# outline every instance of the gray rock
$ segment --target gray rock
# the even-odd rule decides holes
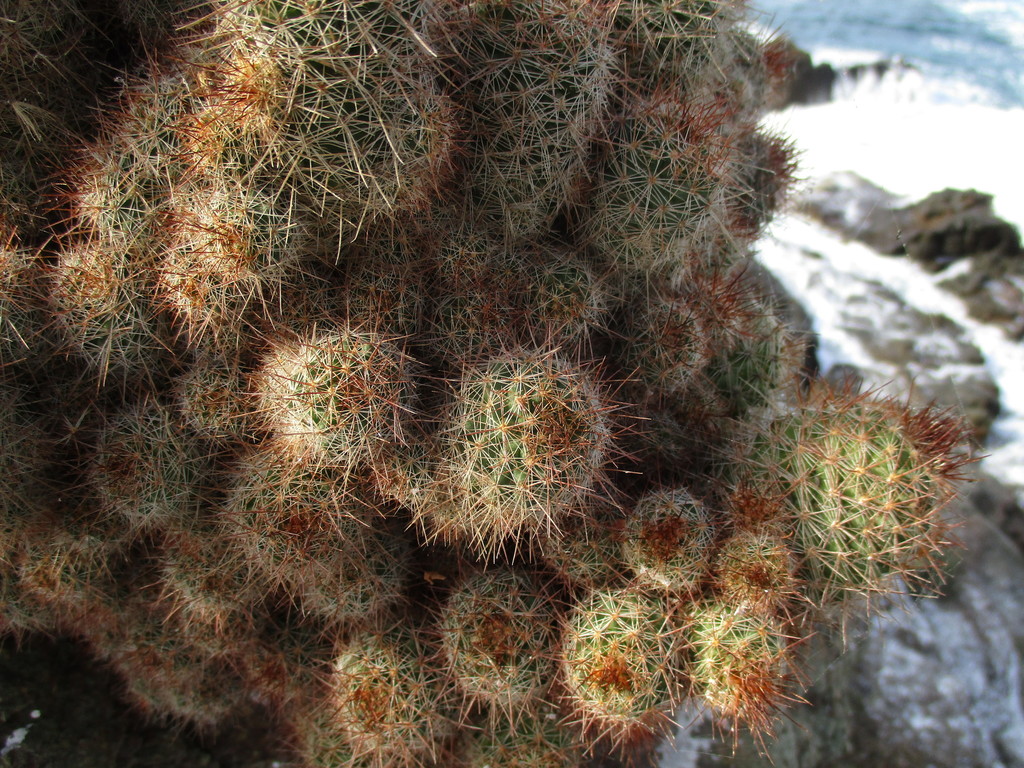
[[[986,271],[995,275],[1024,273],[1020,236],[1015,227],[993,213],[992,196],[973,190],[945,189],[910,205],[900,205],[898,197],[853,172],[841,172],[821,179],[796,201],[797,210],[847,237],[860,241],[885,255],[908,255],[930,271],[939,271],[961,258],[987,256]]]
[[[810,55],[788,40],[779,41],[778,56],[786,73],[782,81],[769,95],[767,107],[774,110],[781,109],[791,105],[803,105],[823,103],[830,101],[838,73],[831,65],[824,63],[815,64]]]
[[[1024,338],[1024,278],[1000,274],[986,264],[989,260],[982,257],[973,260],[969,271],[941,281],[939,285],[962,297],[971,316],[983,322],[1002,326],[1008,337],[1018,340]]]
[[[794,202],[798,211],[848,238],[862,242],[881,254],[910,256],[930,272],[941,273],[957,262],[967,263],[939,284],[963,298],[971,315],[981,321],[1000,325],[1011,338],[1024,337],[1024,256],[1019,233],[1014,226],[994,214],[991,196],[972,190],[945,189],[911,205],[901,205],[897,197],[858,175],[847,172],[832,175],[820,180]]]
[[[770,110],[777,110],[793,105],[810,105],[824,103],[832,100],[838,87],[848,83],[855,83],[867,77],[880,79],[891,71],[912,70],[912,66],[899,59],[884,60],[845,67],[836,67],[827,63],[815,63],[809,53],[799,48],[791,41],[784,39],[778,42],[774,52],[777,60],[785,73],[782,82],[774,87],[768,97],[766,106]]]
[[[874,363],[870,367],[861,366],[856,373],[866,388],[892,388],[908,393],[912,403],[921,406],[930,404],[952,409],[963,416],[971,428],[976,442],[983,443],[999,410],[999,392],[980,351],[968,338],[964,329],[947,317],[923,313],[905,304],[897,294],[877,282],[864,280],[861,295],[848,301],[840,310],[844,331],[857,338]]]
[[[878,248],[883,253],[906,254],[932,271],[939,271],[948,264],[961,258],[986,255],[1005,258],[1009,264],[1022,254],[1019,234],[1014,226],[996,216],[992,209],[993,196],[973,190],[959,190],[947,188],[911,205],[894,211],[893,215],[900,228],[894,239]]]
[[[838,172],[819,179],[809,188],[794,199],[794,207],[797,212],[820,223],[847,238],[863,242],[874,247],[877,242],[887,246],[898,229],[891,215],[898,205],[900,198],[854,172]]]
[[[964,488],[962,494],[962,504],[966,507],[978,510],[990,523],[994,525],[1010,538],[1019,549],[1024,553],[1024,513],[1018,500],[1017,493],[990,476],[982,474],[977,480]]]

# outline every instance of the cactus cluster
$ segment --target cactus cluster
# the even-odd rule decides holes
[[[567,766],[651,743],[685,701],[701,702],[721,722],[769,731],[774,711],[798,696],[799,646],[816,622],[932,567],[947,534],[939,512],[958,479],[960,429],[949,416],[807,381],[802,341],[784,326],[747,272],[751,247],[793,179],[792,149],[758,127],[764,91],[777,73],[770,44],[746,31],[742,0],[221,0],[138,3],[0,0],[0,42],[16,38],[34,54],[0,55],[0,437],[0,630],[19,638],[42,631],[79,638],[122,679],[124,696],[143,713],[211,731],[254,707],[279,724],[297,765],[360,768]],[[80,127],[73,142],[33,129],[18,105],[31,100],[56,117],[98,56],[69,20],[90,12],[88,30],[112,18],[141,54],[92,127]],[[18,156],[25,181],[8,185],[8,158]]]

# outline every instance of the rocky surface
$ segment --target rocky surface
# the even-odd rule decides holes
[[[793,198],[793,208],[795,212],[818,222],[847,239],[856,240],[883,252],[886,247],[896,240],[899,228],[892,214],[900,205],[900,198],[854,172],[840,172],[817,179]]]
[[[800,213],[819,222],[847,238],[862,242],[881,254],[906,256],[913,259],[927,271],[941,275],[943,286],[963,299],[971,315],[980,321],[1000,325],[1009,337],[1016,339],[1024,338],[1024,254],[1019,233],[1014,226],[994,214],[991,196],[974,190],[945,189],[912,204],[904,204],[894,195],[853,173],[841,173],[821,179],[797,199],[796,208]]]
[[[951,275],[942,281],[942,285],[963,298],[971,316],[983,322],[1001,325],[1009,338],[1024,340],[1024,278],[1019,261],[1013,265],[1012,273],[1007,269],[1008,265],[1004,259],[982,256],[971,259],[969,269],[960,273]]]
[[[837,75],[835,70],[831,65],[823,63],[814,64],[811,55],[786,39],[780,39],[777,51],[786,68],[787,75],[777,86],[768,103],[769,109],[780,109],[793,105],[806,105],[826,102],[830,100]]]
[[[999,410],[999,392],[980,351],[969,339],[963,328],[945,316],[921,312],[909,306],[893,291],[876,281],[864,280],[860,295],[838,308],[845,331],[856,338],[873,363],[859,367],[855,374],[867,388],[885,388],[906,393],[914,404],[921,406],[933,404],[961,413],[967,421],[978,444],[983,443]]]
[[[112,674],[90,658],[87,652],[73,641],[33,637],[18,649],[9,637],[0,642],[0,768],[272,768],[277,764],[272,759],[274,734],[267,732],[266,720],[255,717],[225,729],[216,740],[203,740],[190,730],[147,721],[132,710],[116,695],[119,685]]]
[[[795,261],[801,265],[800,279],[803,285],[790,285],[793,290],[811,290],[820,296],[814,310],[827,314],[828,337],[822,340],[821,354],[828,377],[838,382],[853,377],[866,389],[883,389],[888,393],[909,398],[913,404],[920,406],[934,404],[965,416],[977,445],[984,442],[999,411],[1000,392],[983,355],[962,326],[942,314],[927,313],[910,305],[897,293],[878,279],[871,279],[853,271],[836,272],[822,255],[805,245],[793,243],[788,263]],[[812,323],[805,313],[789,309],[783,316],[797,319],[798,327],[818,329],[819,317]],[[836,345],[855,357],[856,369],[835,363]]]
[[[866,78],[880,79],[891,71],[912,70],[912,66],[900,60],[885,60],[842,67],[836,67],[828,63],[815,63],[810,54],[786,39],[780,39],[776,52],[786,71],[786,77],[775,88],[768,101],[767,109],[776,110],[795,105],[810,105],[824,103],[832,100],[837,89],[846,85],[854,85],[859,81]]]

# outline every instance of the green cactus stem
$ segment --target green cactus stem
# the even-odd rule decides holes
[[[951,457],[951,449],[962,438],[958,424],[943,415],[927,410],[916,413],[892,400],[848,395],[822,386],[815,389],[798,410],[778,418],[756,439],[750,458],[755,483],[776,491],[784,501],[799,559],[799,574],[819,604],[833,603],[853,595],[873,595],[890,589],[889,578],[895,575],[912,578],[916,569],[929,566],[930,560],[943,545],[947,528],[935,510],[949,497],[951,484],[963,460]]]
[[[587,372],[552,355],[521,349],[496,357],[465,372],[442,434],[444,449],[436,493],[451,500],[439,506],[426,505],[427,524],[436,538],[466,542],[484,557],[492,557],[502,550],[508,537],[555,536],[563,519],[577,512],[588,497],[598,492],[611,450],[611,429],[606,406],[601,402],[599,392]]]
[[[382,216],[422,208],[448,176],[456,121],[451,101],[438,87],[437,55],[424,36],[421,4],[407,0],[338,4],[283,1],[279,2],[228,4],[216,17],[216,34],[229,56],[247,59],[278,71],[278,88],[267,105],[274,121],[281,126],[269,151],[287,162],[300,187],[317,208],[331,213],[342,225],[344,239],[351,239],[364,224]]]
[[[367,623],[398,600],[406,577],[407,545],[384,525],[379,508],[365,501],[366,493],[357,493],[358,479],[332,463],[311,461],[308,456],[294,456],[285,449],[275,450],[272,444],[251,452],[235,470],[234,480],[219,518],[222,534],[245,563],[249,578],[270,588],[282,588],[301,613],[313,615],[330,625]]]
[[[553,670],[552,603],[527,574],[501,568],[476,573],[462,581],[447,598],[440,617],[441,646],[453,675],[469,701],[489,705],[494,713],[515,724],[526,703],[540,695],[549,683]]]
[[[300,334],[283,334],[270,345],[254,378],[254,384],[269,431],[294,445],[297,452],[308,452],[345,466],[361,460],[372,460],[401,442],[404,421],[412,411],[414,389],[412,361],[397,344],[375,333],[342,327],[314,327]]]
[[[788,664],[791,641],[776,620],[762,614],[745,611],[742,607],[727,603],[702,603],[693,607],[684,633],[692,649],[687,671],[693,693],[718,717],[729,722],[742,722],[756,731],[766,729],[770,723],[771,713],[786,701],[787,676],[791,673]]]
[[[697,591],[707,573],[710,554],[716,538],[716,527],[712,512],[684,488],[674,488],[669,490],[650,492],[642,497],[628,516],[622,544],[624,561],[631,566],[639,581],[647,588],[660,588],[682,593]]]
[[[597,136],[614,80],[613,53],[607,42],[609,27],[608,15],[596,4],[574,0],[557,0],[542,4],[521,0],[470,0],[453,4],[455,18],[444,20],[454,40],[450,43],[469,92],[471,145],[470,190],[478,217],[510,241],[542,232],[568,202],[578,196],[593,141]]]
[[[681,681],[684,648],[678,631],[663,601],[636,589],[620,587],[596,590],[585,597],[568,616],[563,635],[562,662],[568,708],[572,720],[580,723],[588,734],[622,744],[646,734],[668,728],[671,722],[670,713],[683,697]]]
[[[339,648],[329,676],[325,715],[329,718],[329,733],[335,732],[352,757],[353,765],[364,763],[375,768],[390,766],[416,768],[429,764],[430,759],[440,754],[442,742],[454,731],[453,692],[425,643],[413,630],[397,629],[386,632],[366,632],[355,636]]]

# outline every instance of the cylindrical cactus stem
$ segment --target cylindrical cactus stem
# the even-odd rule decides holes
[[[351,266],[343,288],[347,324],[351,327],[376,333],[389,338],[404,339],[413,337],[421,331],[427,300],[427,277],[429,265],[425,243],[410,233],[399,231],[380,231],[358,250],[355,263]]]
[[[0,433],[3,449],[0,453],[0,510],[20,510],[31,509],[33,504],[38,503],[39,498],[33,498],[33,480],[41,476],[48,453],[47,448],[49,441],[36,411],[36,406],[30,396],[30,390],[0,375]]]
[[[729,22],[732,8],[738,4],[737,0],[669,0],[665,2],[649,2],[645,0],[627,0],[616,5],[613,38],[617,51],[622,57],[623,72],[630,78],[629,89],[650,93],[670,82],[679,84],[684,93],[704,76],[716,58],[721,41],[719,33]]]
[[[179,137],[191,168],[201,175],[232,168],[240,177],[253,179],[283,173],[282,159],[279,155],[281,134],[284,128],[274,107],[284,85],[284,74],[270,58],[251,55],[242,48],[224,46],[210,65],[195,67],[192,73],[196,77],[195,107],[183,118]]]
[[[566,357],[586,347],[590,334],[606,323],[612,302],[610,293],[582,255],[554,242],[542,240],[505,243],[459,229],[438,250],[438,269],[441,294],[434,307],[434,334],[442,361],[463,361],[495,354],[514,344],[541,344],[548,348],[560,348]]]
[[[40,630],[54,630],[52,613],[40,611],[37,604],[28,596],[20,583],[19,569],[34,556],[40,522],[50,517],[45,508],[45,500],[51,497],[42,481],[47,460],[47,441],[40,424],[33,419],[29,399],[24,391],[0,378],[0,459],[0,634],[10,634],[19,639],[29,633]]]
[[[0,215],[0,371],[10,366],[28,362],[39,363],[44,359],[49,346],[43,335],[45,325],[41,302],[43,293],[39,284],[39,271],[36,259],[27,251],[19,247],[15,231],[4,224]]]
[[[499,248],[493,234],[475,225],[464,211],[465,203],[459,199],[450,204],[439,206],[431,221],[436,241],[430,252],[433,258],[438,282],[444,292],[459,293],[467,291],[478,281],[481,271],[485,270]]]
[[[679,401],[670,401],[660,404],[651,404],[646,407],[627,410],[624,419],[632,417],[631,431],[627,435],[626,455],[633,457],[638,467],[656,484],[667,485],[693,481],[707,460],[707,447],[714,439],[712,431],[706,428],[704,422],[696,423],[688,418],[689,414],[676,413],[674,407]],[[697,400],[696,405],[703,405],[703,401]],[[691,402],[688,397],[685,402]]]
[[[790,668],[791,647],[795,638],[788,637],[776,619],[729,603],[700,602],[691,609],[684,634],[692,652],[687,670],[692,694],[703,702],[715,716],[736,725],[740,723],[762,733],[770,728],[772,714],[790,698],[787,688],[792,672]]]
[[[615,268],[629,274],[662,272],[688,267],[698,256],[706,227],[716,227],[712,211],[725,190],[724,176],[728,150],[716,132],[723,119],[712,106],[682,102],[677,96],[659,94],[648,102],[630,105],[609,140],[608,152],[598,176],[584,225],[585,234]]]
[[[0,166],[0,225],[18,226],[27,238],[36,235],[45,223],[43,198],[50,193],[55,169],[67,162],[67,150],[94,119],[102,69],[92,62],[99,52],[100,31],[88,16],[80,0],[36,0],[32,2],[5,2],[1,10],[3,21],[0,30]]]
[[[729,220],[727,229],[735,235],[751,241],[758,237],[775,212],[781,207],[789,190],[792,186],[796,171],[795,150],[791,142],[778,135],[762,130],[746,129],[735,140],[736,156],[731,163],[732,169],[729,182],[733,190],[728,196],[727,205]]]
[[[180,127],[196,104],[192,94],[196,83],[188,60],[204,55],[194,47],[177,51],[175,61],[154,65],[148,75],[129,83],[122,95],[120,109],[104,121],[98,139],[81,149],[76,167],[70,172],[66,193],[68,205],[82,236],[104,242],[136,266],[151,264],[157,253],[171,188],[191,166],[182,147]]]
[[[255,407],[251,393],[247,393],[242,368],[237,362],[210,355],[201,355],[188,370],[177,377],[171,394],[181,424],[195,433],[214,442],[238,444],[253,436],[256,430]]]
[[[589,738],[607,738],[614,744],[621,745],[649,734],[667,729],[671,724],[670,711],[681,702],[684,692],[681,682],[685,649],[677,626],[665,601],[633,587],[597,589],[584,597],[568,616],[563,632],[561,660],[570,719],[580,723]]]
[[[553,670],[554,642],[554,606],[542,587],[528,573],[503,567],[478,572],[463,579],[448,596],[441,611],[439,625],[442,651],[452,675],[469,703],[489,706],[492,720],[505,720],[514,729],[520,715],[550,682]]]
[[[746,464],[752,475],[749,482],[783,501],[799,563],[799,575],[815,603],[821,606],[855,595],[870,595],[891,589],[890,576],[914,577],[916,569],[934,567],[933,556],[943,545],[948,527],[938,511],[950,495],[950,485],[964,459],[953,454],[961,439],[961,427],[952,419],[928,409],[915,413],[895,401],[863,395],[854,397],[822,386],[814,389],[798,409],[779,417],[754,439]]]
[[[719,31],[728,22],[728,10],[737,4],[737,0],[668,0],[664,2],[651,2],[647,0],[626,0],[616,5],[613,37],[622,60],[623,71],[631,80],[629,87],[634,90],[639,86],[652,93],[667,82],[677,82],[685,89],[698,80],[715,57],[716,48],[720,43]]]
[[[0,537],[11,543],[0,542],[0,595],[0,637],[12,637],[17,644],[29,636],[41,633],[54,633],[58,631],[52,614],[40,611],[23,590],[18,575],[18,565],[29,556],[25,542],[25,529],[12,526],[10,520],[0,520]]]
[[[163,537],[162,552],[154,565],[159,581],[159,602],[180,634],[189,639],[195,649],[211,657],[235,655],[256,642],[259,625],[254,607],[261,599],[260,593],[250,578],[249,569],[240,554],[212,523],[202,523],[189,530],[172,531]]]
[[[682,486],[670,489],[650,492],[641,497],[627,518],[622,545],[624,561],[632,567],[639,583],[650,589],[663,589],[680,594],[697,593],[708,574],[711,553],[716,539],[717,529],[714,513]]]
[[[610,586],[624,582],[631,576],[632,571],[624,561],[622,550],[626,520],[620,511],[597,499],[586,507],[583,514],[569,519],[563,527],[560,534],[542,539],[540,546],[540,555],[545,564],[579,593]]]
[[[160,378],[172,358],[151,303],[148,288],[151,271],[132,264],[125,256],[121,244],[96,238],[73,245],[62,252],[53,268],[51,288],[51,301],[59,330],[69,351],[84,360],[101,384],[109,380],[126,381],[138,378],[152,382]]]
[[[173,407],[154,397],[145,397],[115,413],[102,428],[94,457],[89,467],[89,477],[100,506],[100,514],[119,518],[133,536],[169,528],[189,528],[199,513],[212,469],[212,454],[206,442],[182,428],[177,419]]]
[[[327,692],[318,716],[307,727],[315,730],[316,739],[306,739],[304,759],[311,765],[367,766],[371,768],[417,768],[428,764],[442,753],[443,744],[454,732],[455,694],[436,658],[436,650],[428,646],[416,629],[396,628],[391,630],[358,633],[340,645],[327,680]],[[333,754],[348,754],[341,762],[324,762],[322,755],[325,750]]]
[[[423,509],[421,519],[433,537],[466,543],[484,557],[492,558],[507,547],[512,551],[530,547],[528,537],[555,535],[563,519],[580,512],[587,499],[599,492],[611,454],[612,436],[608,408],[596,383],[587,371],[552,354],[517,348],[466,370],[442,429],[442,455],[436,486],[450,502]]]
[[[437,251],[438,295],[432,309],[433,326],[431,332],[439,360],[448,367],[495,354],[505,347],[515,344],[526,320],[526,294],[529,288],[523,284],[521,263],[513,249],[505,246],[500,240],[466,226],[456,226],[442,241]]]
[[[237,658],[238,669],[249,691],[250,697],[286,719],[301,719],[303,708],[316,699],[331,668],[335,649],[336,637],[330,626],[306,619],[297,622],[293,616],[281,620],[261,622],[261,631],[255,642],[240,649]]]
[[[254,59],[253,68],[277,67],[281,74],[277,79],[278,91],[266,106],[281,128],[265,155],[287,158],[288,170],[309,199],[340,221],[342,239],[352,239],[363,225],[383,216],[425,207],[449,173],[455,128],[454,108],[438,86],[437,53],[430,47],[423,29],[423,6],[414,0],[390,0],[371,3],[311,5],[293,0],[270,3],[227,4],[215,18],[214,46],[223,46],[228,57]]]
[[[122,695],[144,716],[154,720],[189,723],[201,731],[211,732],[226,718],[244,706],[246,692],[241,679],[233,669],[233,659],[219,654],[211,656],[194,646],[192,639],[180,633],[160,604],[148,599],[146,584],[133,584],[136,594],[122,596],[117,624],[92,638],[95,652],[109,664],[122,681]]]
[[[368,468],[369,478],[375,490],[381,497],[410,510],[424,509],[424,505],[439,498],[434,487],[438,460],[436,443],[430,435],[422,434],[419,429],[413,429],[404,436],[403,444]]]
[[[571,0],[556,0],[542,4],[521,0],[486,0],[452,3],[456,17],[443,20],[453,38],[450,44],[463,70],[470,98],[471,159],[469,165],[469,185],[477,215],[510,240],[543,233],[563,207],[579,196],[593,142],[597,136],[614,81],[613,54],[608,44],[609,16],[598,4]]]
[[[47,496],[43,491],[42,479],[46,468],[51,445],[28,389],[0,375],[0,445],[4,448],[0,452],[0,518],[17,518],[32,519],[45,505]]]
[[[129,542],[123,522],[114,518],[95,517],[82,510],[75,510],[63,520],[54,514],[37,515],[25,532],[24,548],[17,566],[19,586],[25,600],[37,615],[53,625],[58,631],[73,636],[90,636],[92,628],[105,623],[115,623],[118,607],[115,601],[117,590],[114,575],[118,566],[126,560]]]
[[[722,409],[717,402],[720,398],[706,382],[705,371],[712,361],[738,346],[748,327],[763,310],[756,303],[749,288],[736,273],[720,265],[693,265],[688,269],[677,271],[672,280],[659,289],[644,288],[642,293],[631,292],[626,300],[632,306],[623,318],[621,356],[622,365],[644,389],[638,394],[649,397],[662,409],[668,409],[685,418]]]
[[[576,349],[586,350],[591,334],[606,326],[613,301],[611,294],[580,252],[574,252],[550,243],[538,243],[535,247],[532,262],[527,268],[525,277],[529,282],[528,334],[535,340],[543,339],[548,346],[564,349],[566,355]]]
[[[282,588],[302,614],[309,614],[337,627],[347,624],[366,624],[400,599],[407,573],[408,546],[402,536],[391,530],[350,469],[290,454],[286,448],[275,450],[272,445],[253,452],[236,467],[220,519],[223,535],[248,564],[250,577],[269,587]]]
[[[746,308],[731,334],[734,342],[721,346],[700,375],[719,396],[717,406],[712,406],[711,410],[741,422],[748,421],[756,412],[769,409],[790,390],[798,377],[805,358],[805,344],[766,307],[754,301]]]
[[[704,314],[696,297],[691,294],[654,295],[635,305],[628,319],[622,351],[622,363],[643,388],[645,394],[656,399],[679,398],[691,390],[697,377],[713,357],[715,350],[715,329]]]
[[[13,515],[6,509],[0,509],[0,637],[12,636],[19,642],[25,635],[53,627],[49,617],[41,616],[25,595],[18,580],[18,565],[27,558],[28,520],[21,516]]]
[[[343,733],[334,722],[332,705],[320,698],[312,701],[303,701],[290,707],[284,718],[289,737],[289,741],[301,768],[374,768],[371,758],[357,759]]]
[[[499,722],[472,734],[462,752],[460,766],[467,768],[574,768],[582,764],[585,750],[575,737],[575,733],[561,724],[561,716],[557,709],[546,701],[540,700],[522,707],[515,723]]]
[[[767,526],[738,530],[722,542],[716,553],[712,567],[714,587],[722,602],[745,610],[770,616],[787,615],[790,605],[799,599],[798,585],[795,576],[795,557],[788,543]]]
[[[189,349],[207,349],[226,357],[234,356],[255,323],[272,314],[280,299],[283,285],[294,279],[312,240],[301,217],[281,199],[281,190],[258,185],[255,181],[226,169],[175,186],[169,203],[167,245],[156,267],[156,302],[170,313],[177,338]]]
[[[253,381],[267,428],[274,434],[293,444],[297,453],[306,452],[344,466],[378,458],[402,442],[403,423],[412,411],[414,389],[412,361],[395,342],[374,332],[340,327],[313,327],[300,334],[282,334],[271,342]]]
[[[256,349],[266,352],[277,342],[284,343],[288,337],[294,338],[305,329],[322,328],[353,327],[347,320],[347,297],[343,289],[342,274],[333,262],[335,258],[345,261],[351,259],[351,248],[337,249],[331,244],[329,253],[317,246],[316,263],[309,264],[284,285],[284,291],[279,299],[280,305],[273,314],[266,318],[266,326],[260,330],[254,339]],[[379,334],[385,338],[395,338],[386,334]]]

